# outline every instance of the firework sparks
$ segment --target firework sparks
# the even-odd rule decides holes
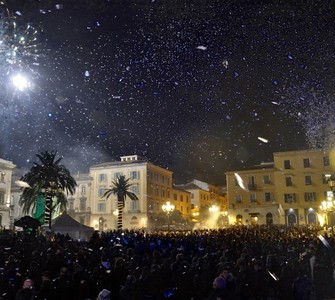
[[[40,57],[38,43],[38,37],[39,31],[30,24],[25,24],[20,20],[21,14],[11,14],[4,2],[0,2],[0,63],[2,67],[0,75],[2,78],[1,82],[6,82],[5,77],[12,76],[14,72],[19,72],[27,70],[33,74],[37,74],[32,67],[38,65],[38,58]]]

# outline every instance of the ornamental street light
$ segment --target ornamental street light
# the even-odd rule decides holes
[[[170,214],[174,211],[175,207],[174,205],[169,202],[171,201],[167,201],[166,204],[162,205],[162,207],[163,211],[167,214],[168,222],[168,233],[170,230]]]
[[[333,190],[334,190],[335,181],[332,175],[328,174],[327,176],[326,174],[327,183],[331,191],[327,193],[327,200],[323,201],[320,206],[321,211],[323,211],[325,216],[325,223],[327,226],[331,225],[331,229],[333,233],[333,229],[334,223],[333,216],[333,212],[335,208],[335,203]]]
[[[331,206],[330,213],[331,219],[332,233],[333,231],[334,221],[333,217],[333,212],[335,207],[335,203],[333,190],[334,190],[335,181],[332,175],[330,175],[327,180],[327,183],[331,191],[329,194],[329,196],[328,201],[332,204]]]

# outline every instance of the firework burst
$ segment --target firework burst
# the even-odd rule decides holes
[[[21,18],[21,14],[17,12],[14,14],[11,13],[4,2],[0,0],[0,59],[1,69],[0,74],[2,83],[13,82],[11,78],[19,73],[26,73],[33,77],[37,75],[35,67],[39,65],[38,58],[40,57],[38,36],[40,32],[30,24],[24,23]]]

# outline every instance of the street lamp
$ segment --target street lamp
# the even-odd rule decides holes
[[[330,211],[331,215],[331,219],[332,233],[333,231],[333,225],[334,227],[333,218],[333,212],[335,205],[334,199],[334,195],[333,191],[334,189],[335,181],[332,175],[330,175],[329,177],[328,175],[327,183],[331,191],[331,193],[329,193],[329,197],[328,200],[331,204]]]
[[[169,202],[171,201],[167,201],[166,204],[162,205],[162,207],[163,211],[167,214],[168,222],[168,233],[170,230],[170,215],[173,210],[174,212],[175,207],[174,205]]]

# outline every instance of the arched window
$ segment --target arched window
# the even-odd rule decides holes
[[[273,224],[273,217],[272,213],[267,213],[266,216],[266,224],[269,225]]]
[[[290,212],[287,216],[287,225],[289,226],[293,226],[297,225],[297,217],[295,213],[294,212]]]
[[[138,225],[139,224],[138,220],[136,216],[133,216],[131,219],[130,224],[134,226],[134,225]]]
[[[314,211],[310,211],[312,212],[308,212],[307,217],[307,223],[310,224],[316,225],[317,224],[317,220],[316,215]]]

